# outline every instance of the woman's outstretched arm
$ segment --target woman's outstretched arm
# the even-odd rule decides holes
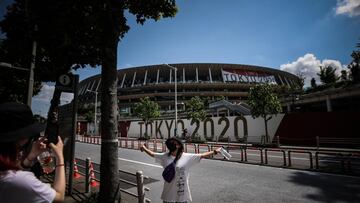
[[[215,150],[207,152],[201,153],[201,158],[206,158],[211,156],[212,155],[216,154],[220,152],[221,147],[217,148]]]
[[[154,157],[154,152],[146,147],[146,145],[142,145],[140,148],[140,151],[143,151],[141,152],[145,151],[149,156]]]

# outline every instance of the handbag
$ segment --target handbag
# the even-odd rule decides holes
[[[164,168],[164,170],[162,174],[163,177],[166,182],[170,183],[173,179],[175,176],[175,168],[176,162],[174,159],[174,161]]]

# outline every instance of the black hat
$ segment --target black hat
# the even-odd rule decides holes
[[[0,104],[0,142],[10,142],[20,140],[20,139],[33,137],[37,135],[44,130],[44,124],[36,123],[31,110],[27,105],[14,102],[4,103]]]
[[[173,136],[174,137],[168,138],[165,142],[165,144],[170,151],[174,151],[176,148],[177,147],[172,144],[173,142],[174,141],[178,143],[180,145],[182,145],[182,141],[177,137]]]

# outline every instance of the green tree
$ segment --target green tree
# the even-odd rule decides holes
[[[190,119],[194,121],[201,121],[205,119],[206,118],[206,114],[205,105],[201,98],[198,96],[194,96],[196,97],[192,97],[190,101],[188,101],[185,105],[187,116]]]
[[[324,67],[320,66],[320,72],[316,74],[320,77],[321,82],[325,84],[330,84],[337,83],[335,82],[339,79],[335,72],[337,70],[330,65],[328,65]]]
[[[316,88],[317,86],[315,78],[312,78],[311,81],[311,86],[312,88]]]
[[[348,79],[348,75],[346,70],[341,70],[341,76],[340,77],[341,81],[347,81]]]
[[[97,45],[101,53],[100,57],[102,62],[102,68],[101,75],[102,79],[101,114],[101,121],[102,140],[112,140],[117,139],[117,55],[117,51],[119,39],[123,37],[130,28],[127,24],[127,20],[125,16],[125,12],[135,15],[137,23],[144,24],[146,20],[151,19],[156,21],[162,18],[176,16],[177,8],[174,0],[158,0],[154,1],[142,0],[125,0],[121,1],[113,0],[96,1],[92,8],[94,21],[93,29],[96,33]],[[99,202],[111,202],[116,192],[118,182],[117,153],[118,148],[116,142],[103,142],[101,149],[101,180],[107,184],[100,184],[100,191]]]
[[[86,13],[87,9],[78,9],[79,5],[75,4],[76,1],[69,1],[41,0],[37,1],[19,0],[15,0],[13,4],[9,6],[6,14],[0,24],[0,28],[6,35],[1,46],[3,52],[0,59],[1,61],[13,64],[24,68],[28,68],[32,59],[32,49],[35,41],[37,45],[35,63],[35,84],[34,95],[39,91],[41,81],[55,81],[58,76],[68,72],[72,69],[83,67],[87,64],[94,66],[100,63],[96,49],[90,49],[93,37],[86,30],[86,26],[78,26],[85,24]],[[0,75],[7,78],[19,77],[22,73],[12,71]],[[28,86],[20,82],[15,85],[6,82],[3,89],[16,89],[17,86]],[[59,98],[56,98],[59,93],[55,92],[54,103],[59,103]],[[21,88],[26,90],[28,88]]]
[[[272,86],[268,84],[264,84],[260,85],[257,85],[251,88],[250,91],[248,101],[249,106],[250,104],[251,110],[252,118],[261,117],[264,119],[265,129],[265,138],[266,143],[270,143],[270,139],[268,133],[268,124],[267,126],[268,121],[272,118],[272,115],[280,113],[282,109],[280,101],[277,96],[273,93]]]
[[[140,98],[140,102],[134,104],[133,111],[134,109],[134,114],[135,116],[140,118],[144,121],[145,127],[145,133],[146,137],[148,136],[147,129],[147,124],[152,122],[153,119],[160,117],[160,109],[159,105],[155,102],[150,100],[150,97]],[[139,136],[142,137],[142,135]]]
[[[149,19],[159,20],[163,17],[174,17],[177,11],[175,0],[159,0],[155,1],[135,0],[128,0],[118,1],[114,0],[100,1],[74,1],[66,0],[62,1],[48,0],[30,1],[19,0],[9,9],[12,16],[11,20],[3,23],[8,29],[7,39],[21,38],[26,40],[11,40],[15,48],[30,46],[36,35],[39,46],[37,70],[41,64],[51,62],[48,66],[49,72],[41,68],[40,75],[56,78],[60,74],[74,68],[81,67],[85,64],[96,65],[100,63],[102,66],[101,127],[103,143],[101,149],[101,181],[106,184],[101,184],[99,202],[112,202],[118,186],[117,143],[111,141],[117,139],[117,72],[116,68],[117,62],[117,52],[118,42],[130,28],[127,24],[126,12],[135,15],[138,23],[143,24]],[[49,112],[55,109],[61,94],[55,90]],[[32,33],[34,25],[38,26],[38,33]],[[17,28],[17,31],[12,32],[13,28]],[[45,72],[51,74],[46,76]]]
[[[36,75],[44,79],[40,79],[45,82],[47,77],[53,80],[59,75],[72,69],[82,67],[88,64],[94,66],[98,64],[102,65],[101,112],[101,130],[103,143],[101,149],[101,180],[100,193],[99,202],[112,202],[118,185],[118,162],[117,158],[118,150],[117,143],[112,141],[117,139],[117,68],[117,52],[118,42],[130,28],[127,24],[125,13],[129,13],[135,15],[137,23],[144,24],[147,19],[159,20],[163,18],[176,16],[177,8],[174,0],[159,0],[155,1],[137,0],[128,0],[118,1],[114,0],[100,1],[74,1],[66,0],[62,1],[48,0],[30,1],[16,0],[15,4],[10,8],[5,21],[1,23],[1,28],[7,32],[7,40],[12,40],[10,44],[15,50],[21,47],[25,50],[31,50],[31,45],[35,38],[39,45],[37,56],[37,70],[41,70]],[[60,92],[55,91],[49,112],[53,112],[59,102]],[[10,54],[8,62],[12,63],[11,59],[19,61],[15,56],[23,56],[19,54]],[[29,56],[30,51],[24,51],[25,56]],[[38,31],[33,33],[36,24]],[[24,64],[29,62],[29,57],[25,60]],[[39,67],[43,65],[44,69]]]
[[[79,116],[83,116],[87,122],[93,122],[94,120],[95,113],[94,110],[95,105],[80,105],[77,112]]]
[[[349,76],[354,83],[359,83],[360,81],[360,51],[353,51],[351,55],[352,59],[352,62],[347,66],[350,71],[350,75]],[[359,45],[358,46],[359,48]]]
[[[299,72],[298,71],[297,75],[299,79],[299,84],[298,82],[299,86],[298,88],[300,89],[303,89],[305,82],[306,77],[305,77],[303,73]]]
[[[218,96],[216,96],[215,99],[215,101],[221,101],[227,99],[222,95]]]

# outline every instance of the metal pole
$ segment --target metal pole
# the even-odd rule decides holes
[[[174,132],[174,136],[177,136],[177,129],[178,125],[177,120],[177,68],[174,69],[175,73],[175,125]]]
[[[35,41],[33,41],[32,53],[31,62],[29,78],[28,86],[27,103],[28,106],[31,107],[32,101],[33,92],[34,76],[35,63],[36,57],[36,52],[37,42]],[[35,29],[37,29],[36,26]]]
[[[95,104],[94,119],[94,133],[96,136],[97,122],[97,97],[98,93],[99,92],[95,91]]]
[[[175,97],[175,123],[174,132],[174,136],[177,136],[177,126],[178,128],[177,121],[177,68],[169,65],[167,64],[163,64],[170,68],[174,70],[175,74],[173,75],[175,76],[174,81],[175,81],[174,85],[175,85],[174,89],[175,93],[174,97]]]
[[[140,203],[144,203],[145,201],[145,196],[144,187],[143,183],[144,185],[144,180],[142,171],[137,171],[136,174],[137,184],[138,198],[138,202]]]
[[[74,95],[72,107],[72,122],[73,120],[72,127],[72,131],[70,147],[70,151],[71,155],[70,159],[69,180],[68,194],[72,195],[73,183],[73,177],[74,163],[73,161],[75,157],[75,143],[76,129],[77,119],[78,93],[78,89],[79,75],[73,75],[73,91]]]
[[[85,172],[85,192],[88,193],[90,192],[90,166],[91,158],[87,157],[86,159]]]

